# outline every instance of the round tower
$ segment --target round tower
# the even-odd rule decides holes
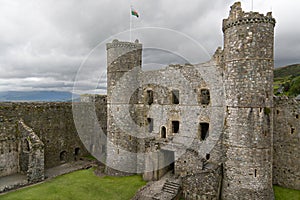
[[[223,20],[224,44],[224,77],[226,100],[226,118],[223,142],[226,156],[226,160],[224,164],[224,175],[223,182],[222,199],[273,199],[272,178],[272,129],[273,118],[272,114],[273,102],[273,67],[274,63],[273,58],[274,32],[275,20],[270,12],[266,15],[260,14],[256,12],[244,12],[241,7],[241,3],[237,2],[231,8],[230,14],[228,18]]]
[[[133,87],[139,86],[138,81],[139,68],[141,70],[142,54],[142,46],[137,39],[134,43],[130,42],[124,42],[116,40],[112,42],[107,44],[107,104],[108,102],[107,111],[108,118],[107,123],[107,142],[106,173],[113,175],[125,175],[136,171],[137,163],[137,159],[136,155],[137,149],[137,138],[133,136],[124,129],[124,124],[122,124],[122,116],[126,115],[126,110],[129,114],[128,105],[137,103],[137,94],[126,94],[122,90],[122,85],[129,85]],[[130,71],[130,78],[124,80],[124,75]],[[128,102],[128,95],[130,98],[130,102]],[[137,68],[138,70],[133,70]]]

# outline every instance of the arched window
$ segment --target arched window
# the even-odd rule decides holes
[[[210,154],[206,154],[206,160],[209,160],[210,158]]]
[[[79,156],[80,154],[80,148],[78,147],[76,148],[75,149],[75,156]]]
[[[80,153],[80,149],[78,146],[76,149],[75,147],[74,154],[74,160],[77,161],[78,157],[79,159]]]
[[[62,162],[66,162],[67,160],[67,152],[66,151],[62,151],[60,154],[60,161]]]
[[[29,152],[30,151],[30,147],[29,142],[26,138],[23,142],[23,151]]]
[[[166,128],[167,127],[163,126],[161,128],[161,138],[166,138]]]

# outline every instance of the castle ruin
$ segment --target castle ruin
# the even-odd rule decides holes
[[[96,149],[106,161],[106,173],[110,175],[119,175],[142,174],[144,179],[150,181],[158,181],[168,173],[172,176],[168,183],[171,188],[177,186],[184,199],[274,199],[272,186],[276,184],[281,186],[300,190],[300,128],[299,124],[300,102],[286,97],[273,97],[274,33],[275,20],[270,12],[265,15],[254,12],[243,12],[240,3],[235,3],[231,8],[229,17],[223,21],[224,47],[218,48],[210,61],[202,64],[171,65],[162,70],[142,71],[142,44],[137,41],[133,43],[115,40],[107,44],[107,96],[82,97],[83,101],[74,105],[85,107],[80,112],[90,113],[96,111],[97,118],[89,124],[80,124],[81,129],[86,130],[86,138],[78,137],[78,126],[74,122],[71,103],[0,103],[0,177],[8,176],[17,173],[26,174],[29,183],[44,180],[44,170],[78,158],[88,154]],[[95,132],[95,122],[100,124],[107,138],[102,145],[94,145],[95,138],[87,137]],[[140,199],[159,199],[169,192],[169,198],[177,198],[173,190],[162,189],[161,194],[151,197],[145,196],[141,190]]]

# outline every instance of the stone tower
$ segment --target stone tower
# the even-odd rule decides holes
[[[222,199],[273,199],[272,180],[272,137],[273,117],[272,113],[273,103],[273,55],[274,33],[275,20],[270,12],[265,15],[254,12],[244,12],[241,7],[241,3],[237,2],[231,8],[229,17],[223,21],[224,43],[224,80],[226,100],[226,113],[224,137],[223,141],[226,158],[224,165],[224,175],[223,182]]]
[[[134,88],[139,85],[138,82],[138,75],[141,68],[142,56],[142,45],[137,40],[133,43],[129,42],[123,42],[116,40],[112,42],[107,44],[107,100],[108,104],[107,111],[108,115],[107,126],[107,155],[106,162],[107,166],[106,170],[108,174],[115,175],[123,175],[136,172],[137,164],[137,159],[136,155],[137,149],[137,139],[132,132],[129,132],[132,128],[129,123],[124,122],[124,118],[134,120],[134,116],[128,116],[128,113],[134,113],[127,109],[132,109],[130,105],[136,104],[137,94],[133,93],[129,94],[124,94],[130,87]],[[131,75],[126,78],[129,73]]]

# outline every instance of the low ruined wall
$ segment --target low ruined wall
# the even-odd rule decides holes
[[[219,199],[221,183],[222,178],[221,171],[221,166],[219,166],[214,169],[203,171],[200,173],[196,174],[188,175],[182,178],[182,185],[183,195],[184,199],[189,200],[196,200],[200,199],[215,200]]]
[[[300,190],[300,102],[290,98],[284,97],[276,97],[275,101],[274,118],[274,134],[273,169],[273,183],[285,187]]]

